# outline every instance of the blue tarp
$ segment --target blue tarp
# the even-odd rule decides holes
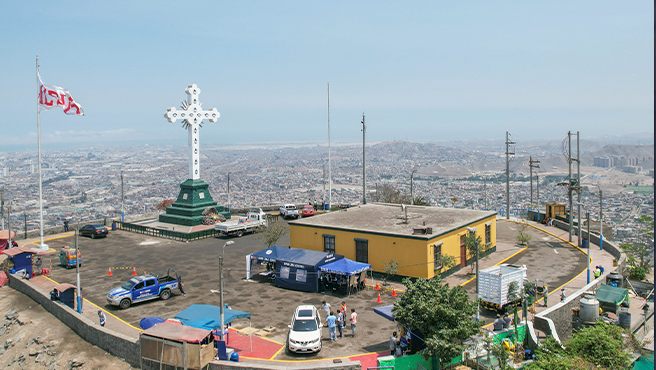
[[[330,273],[341,275],[349,276],[358,274],[364,271],[371,269],[371,265],[366,263],[357,262],[346,258],[341,259],[324,265],[320,267],[320,271]]]
[[[212,305],[193,304],[186,309],[174,317],[184,325],[191,326],[197,328],[209,330],[220,328],[220,307]],[[228,324],[237,319],[246,318],[251,318],[250,313],[246,312],[228,309],[224,309],[224,324]]]
[[[376,307],[374,308],[374,312],[387,319],[394,322],[394,318],[392,312],[393,305],[388,305],[386,306]]]
[[[278,258],[278,257],[283,255],[289,251],[290,249],[275,245],[270,247],[259,252],[255,253],[251,255],[251,260],[255,260],[259,262],[275,262]]]
[[[166,320],[160,317],[146,317],[148,318],[143,318],[140,322],[140,327],[145,330],[146,330],[156,325],[166,321]]]
[[[326,264],[342,259],[344,256],[336,254],[302,249],[288,249],[284,255],[279,257],[275,264],[275,284],[280,287],[302,291],[313,292],[319,292],[318,276],[320,267]]]

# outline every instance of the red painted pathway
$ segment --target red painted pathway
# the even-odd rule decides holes
[[[272,359],[280,350],[284,348],[284,345],[274,341],[256,336],[252,336],[252,352],[251,349],[249,337],[239,334],[237,330],[231,328],[229,334],[227,347],[235,349],[241,358],[248,358],[268,360]]]

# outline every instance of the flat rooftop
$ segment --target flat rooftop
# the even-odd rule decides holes
[[[290,225],[309,226],[381,234],[396,235],[421,239],[431,239],[435,237],[489,217],[495,216],[497,212],[422,206],[416,206],[406,205],[407,217],[400,204],[372,203],[300,219],[288,222]],[[415,229],[425,227],[432,228],[432,234],[416,233]]]

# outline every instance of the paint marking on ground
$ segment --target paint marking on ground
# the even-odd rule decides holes
[[[555,249],[552,250],[557,254],[560,253]]]
[[[121,322],[141,332],[143,329],[138,328],[130,324],[106,310],[102,311],[115,318]],[[87,299],[82,299],[87,302],[93,306],[99,309],[103,309]],[[45,278],[56,284],[61,284],[45,276],[41,276]]]

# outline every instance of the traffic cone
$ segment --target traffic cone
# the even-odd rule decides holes
[[[137,276],[136,267],[133,267],[132,277],[133,276]]]
[[[380,303],[378,304],[382,303],[381,297],[379,292],[378,294],[377,301],[376,303]]]
[[[375,288],[375,290],[380,290],[381,289],[378,283],[376,283]]]
[[[391,296],[393,297],[397,297],[397,295],[394,285],[393,287],[393,291]]]
[[[107,276],[109,277],[113,276],[111,269],[111,267],[109,267],[108,274]]]

